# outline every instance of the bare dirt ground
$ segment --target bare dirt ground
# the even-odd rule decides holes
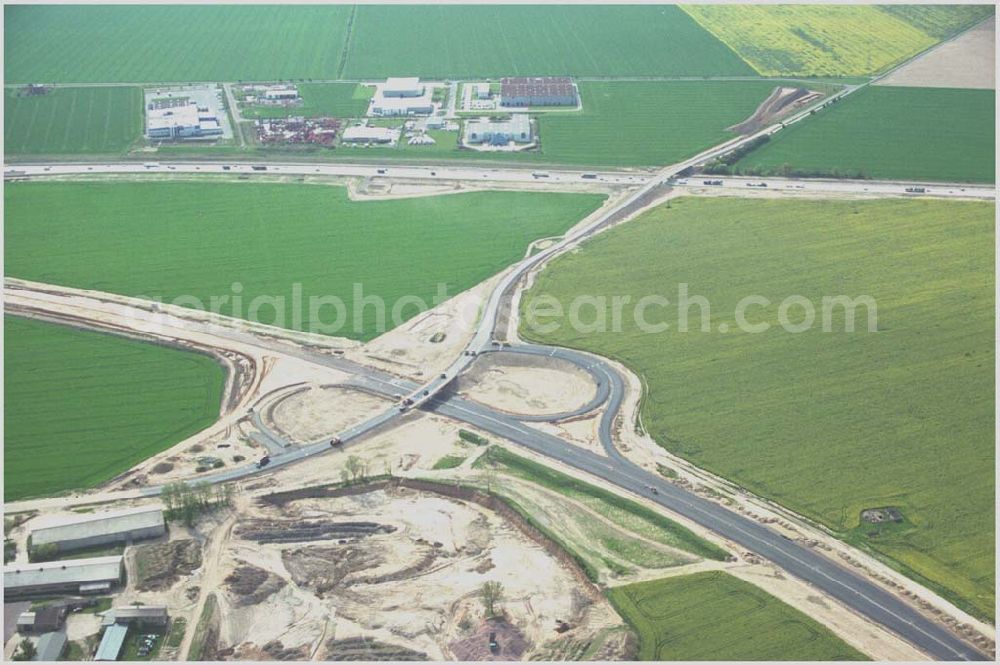
[[[875,85],[897,86],[996,89],[995,72],[995,23],[991,18],[956,38],[927,53],[878,81]]]
[[[299,388],[266,407],[263,417],[278,433],[298,443],[312,443],[371,417],[392,405],[388,400],[363,392],[336,385],[307,385]]]
[[[500,516],[476,504],[405,489],[387,489],[336,498],[302,498],[276,504],[240,500],[230,536],[221,544],[217,560],[207,555],[203,583],[217,583],[220,613],[219,656],[237,658],[259,658],[263,652],[273,657],[337,659],[357,650],[356,638],[363,637],[404,658],[417,651],[433,659],[452,658],[451,646],[481,629],[484,614],[476,591],[485,580],[499,580],[505,587],[503,606],[507,620],[524,638],[527,651],[556,637],[556,619],[568,622],[574,635],[583,638],[621,622],[600,595],[581,591],[578,578],[557,559]],[[262,533],[286,534],[285,520],[297,523],[375,523],[381,528],[365,534],[289,542],[258,542]]]
[[[606,455],[599,438],[599,428],[601,416],[604,409],[600,409],[593,413],[561,421],[557,423],[543,422],[530,423],[532,426],[542,431],[562,438],[568,442],[602,456]]]
[[[822,93],[807,90],[806,88],[784,87],[779,86],[762,102],[751,116],[740,123],[727,128],[728,130],[743,135],[751,134],[775,122],[780,118],[813,102],[822,97]]]
[[[137,591],[155,591],[168,589],[181,579],[186,577],[201,566],[201,544],[192,538],[168,540],[164,542],[140,545],[129,550],[130,564],[134,573],[131,583]]]
[[[356,444],[351,444],[344,449],[313,457],[307,463],[289,465],[243,482],[243,486],[249,490],[264,488],[293,488],[339,482],[347,460],[353,456],[363,461],[370,475],[388,473],[399,474],[429,470],[442,457],[455,454],[467,454],[471,447],[461,442],[458,435],[461,425],[448,419],[423,412],[414,412],[398,420],[396,425],[378,431]]]
[[[460,355],[474,332],[482,306],[499,277],[496,276],[472,288],[453,297],[413,318],[394,329],[378,337],[362,347],[347,352],[345,356],[353,360],[419,381],[430,377],[446,369],[456,356]]]
[[[513,354],[486,354],[476,360],[470,370],[456,380],[456,390],[468,398],[514,414],[523,415],[540,415],[569,412],[585,404],[595,396],[597,389],[592,377],[574,364],[558,359],[544,357]]]

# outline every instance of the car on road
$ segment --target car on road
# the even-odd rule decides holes
[[[262,456],[256,465],[258,469],[267,466],[271,461],[269,455]]]

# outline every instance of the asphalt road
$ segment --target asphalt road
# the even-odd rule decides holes
[[[516,168],[493,168],[426,165],[385,166],[353,164],[331,164],[270,162],[258,164],[225,162],[177,161],[150,162],[68,163],[60,162],[8,165],[4,171],[5,178],[44,178],[48,176],[92,175],[97,174],[114,175],[211,174],[367,177],[419,182],[454,181],[513,185],[530,183],[557,184],[561,188],[593,189],[595,184],[610,187],[642,186],[662,177],[647,171]],[[861,195],[894,195],[994,199],[996,190],[991,186],[956,183],[929,183],[925,182],[774,178],[751,178],[739,176],[697,176],[680,179],[673,185],[682,188],[703,188],[705,180],[716,180],[722,183],[713,187],[742,190],[767,189],[771,191],[796,192],[839,193]],[[926,191],[919,193],[906,192],[906,188],[923,187]],[[750,187],[763,183],[768,187]],[[266,170],[254,170],[255,165]]]

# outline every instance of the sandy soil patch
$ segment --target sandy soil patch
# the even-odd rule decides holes
[[[84,613],[71,613],[66,617],[65,630],[67,637],[70,641],[83,641],[88,637],[96,634],[100,631],[101,623],[101,617],[94,613]]]
[[[417,198],[444,195],[465,192],[467,188],[456,182],[426,183],[415,183],[404,181],[393,181],[382,178],[375,179],[369,178],[352,179],[348,185],[349,199],[356,201],[398,199],[407,198]]]
[[[243,481],[242,486],[248,490],[272,488],[290,489],[338,482],[349,458],[354,455],[363,462],[371,475],[391,472],[397,475],[429,469],[442,457],[452,454],[467,454],[475,448],[459,441],[458,432],[462,425],[446,418],[418,411],[395,420],[393,426],[377,431],[357,443],[310,458],[308,462],[279,467],[270,473]]]
[[[498,277],[494,276],[482,283],[447,300],[377,338],[360,348],[349,351],[345,354],[350,359],[419,381],[423,380],[446,369],[455,358],[463,352],[465,346],[474,334],[480,311]]]
[[[226,581],[220,585],[220,647],[224,656],[247,657],[279,649],[265,645],[278,640],[281,650],[306,657],[332,658],[358,636],[375,640],[389,650],[402,647],[439,659],[452,657],[449,646],[481,629],[484,614],[476,592],[484,581],[497,580],[505,584],[504,607],[508,620],[532,647],[556,637],[556,618],[570,623],[574,633],[582,637],[621,622],[603,599],[581,592],[578,579],[555,558],[498,515],[478,505],[411,490],[378,490],[353,496],[297,499],[280,505],[248,503],[238,517],[231,538],[223,545],[218,567],[205,576]],[[272,520],[278,533],[283,520],[302,522],[375,523],[383,527],[366,535],[285,543],[259,542],[261,521]],[[253,519],[254,529],[241,530],[241,522]]]
[[[574,418],[556,423],[544,422],[532,422],[530,426],[563,439],[568,442],[602,456],[607,455],[599,438],[599,426],[604,409],[603,407],[592,415]]]
[[[459,392],[473,400],[513,414],[526,415],[541,415],[568,412],[587,404],[596,394],[597,388],[593,379],[589,374],[568,361],[540,356],[506,353],[491,353],[479,357],[470,369],[456,380],[456,386]]]
[[[361,391],[334,385],[317,386],[313,385],[303,387],[281,398],[264,411],[265,420],[280,434],[298,443],[311,443],[332,435],[376,415],[391,405],[389,401]]]
[[[931,51],[880,80],[874,85],[899,86],[995,89],[995,23],[991,18],[956,38]]]

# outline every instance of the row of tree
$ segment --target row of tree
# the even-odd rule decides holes
[[[216,509],[223,506],[231,506],[233,494],[233,486],[227,483],[223,483],[213,486],[203,482],[189,484],[180,481],[164,486],[161,497],[165,507],[165,515],[168,520],[180,520],[188,527],[192,526],[199,515]]]

